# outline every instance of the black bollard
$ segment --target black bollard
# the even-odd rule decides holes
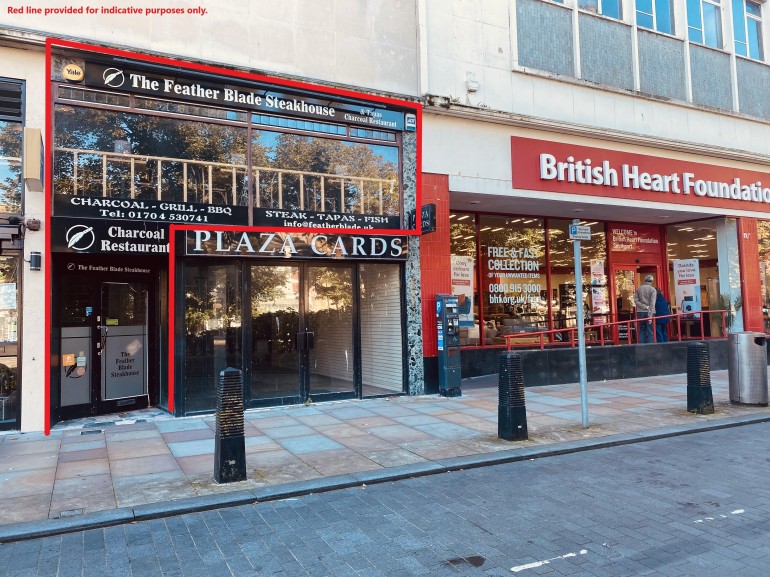
[[[687,411],[699,414],[714,414],[714,407],[710,376],[709,350],[707,345],[702,342],[690,342],[687,347]]]
[[[225,483],[246,480],[246,475],[244,420],[243,381],[241,369],[227,368],[221,372],[217,388],[217,406],[216,421],[214,478],[217,483]]]
[[[523,373],[521,354],[513,352],[503,352],[498,355],[499,361],[499,397],[498,420],[498,437],[508,440],[527,440],[528,436],[524,390]]]

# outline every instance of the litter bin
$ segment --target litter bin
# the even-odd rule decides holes
[[[732,403],[768,406],[768,391],[766,337],[765,333],[751,332],[737,332],[728,334],[728,364],[729,398]]]

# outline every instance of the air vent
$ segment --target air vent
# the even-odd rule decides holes
[[[22,121],[22,84],[14,82],[4,81],[0,81],[0,120],[11,120]]]

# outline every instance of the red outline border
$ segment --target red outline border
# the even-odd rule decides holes
[[[418,215],[422,204],[422,105],[418,102],[413,102],[313,84],[223,68],[180,60],[148,55],[48,37],[46,41],[46,66],[45,91],[46,132],[45,139],[46,151],[52,151],[52,117],[51,68],[52,50],[54,46],[154,63],[178,68],[210,73],[293,88],[392,105],[411,110],[416,117],[415,209]],[[415,218],[415,229],[327,229],[280,227],[201,226],[169,224],[169,262],[168,293],[170,313],[168,319],[168,410],[173,414],[175,409],[174,390],[174,354],[175,302],[173,298],[176,284],[175,273],[175,235],[177,231],[195,230],[255,232],[279,232],[380,235],[385,236],[420,236],[420,218]],[[52,316],[51,305],[52,285],[50,231],[52,208],[52,182],[50,177],[52,168],[52,154],[46,153],[45,212],[45,290],[46,294],[45,311],[45,325],[48,336],[45,340],[46,371],[44,380],[45,394],[45,434],[50,435],[51,421],[51,348]]]

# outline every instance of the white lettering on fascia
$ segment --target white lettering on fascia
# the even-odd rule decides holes
[[[619,183],[622,188],[665,193],[670,193],[757,203],[770,204],[770,188],[762,186],[761,180],[744,185],[738,177],[729,182],[700,179],[692,172],[657,173],[641,171],[637,165],[623,164],[620,170],[620,178],[617,170],[606,159],[595,165],[591,158],[577,160],[572,156],[567,156],[565,161],[559,161],[553,154],[541,153],[539,157],[540,179],[544,180],[601,186],[617,187]]]

